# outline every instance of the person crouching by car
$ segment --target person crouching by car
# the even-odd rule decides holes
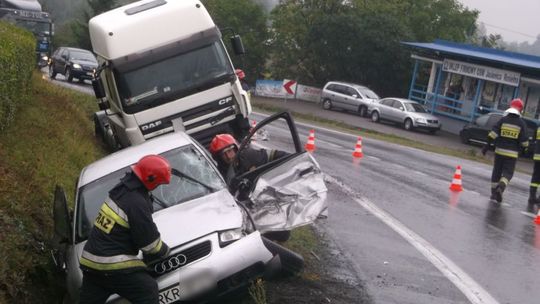
[[[286,156],[286,152],[275,150],[255,149],[251,147],[247,147],[241,151],[239,155],[237,156],[239,145],[232,135],[228,134],[218,134],[211,141],[209,150],[216,161],[218,165],[218,169],[229,185],[234,177],[253,170],[259,166],[277,159]]]
[[[145,262],[138,257],[139,249],[146,258],[162,258],[168,256],[169,248],[161,239],[160,234],[152,218],[153,208],[153,202],[150,191],[163,184],[169,184],[171,176],[171,168],[169,162],[163,157],[156,155],[149,155],[140,159],[110,192],[108,197],[102,205],[96,218],[87,242],[84,247],[80,261],[80,267],[83,272],[83,281],[80,294],[80,304],[104,303],[111,294],[117,294],[133,303],[144,304],[159,304],[159,294],[158,285],[154,278],[147,272]]]

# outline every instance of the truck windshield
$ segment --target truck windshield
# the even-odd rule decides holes
[[[115,76],[118,83],[118,88],[124,111],[129,114],[134,113],[166,103],[216,86],[234,80],[234,72],[221,41],[216,41],[211,44],[146,65],[140,68],[122,73],[115,70]]]
[[[44,19],[38,19],[40,20],[34,19],[34,20],[22,17],[13,13],[12,10],[0,10],[0,19],[4,20],[22,28],[26,29],[36,35],[45,35],[47,36],[51,34],[51,21]]]
[[[189,178],[172,174],[170,183],[166,185],[161,185],[151,192],[154,197],[154,211],[156,211],[186,202],[225,188],[225,185],[219,175],[204,156],[192,145],[172,150],[162,154],[169,162],[173,170],[187,174],[189,173]],[[86,185],[79,190],[77,212],[76,233],[79,241],[85,240],[90,232],[95,218],[101,206],[107,197],[109,192],[131,168],[128,166],[104,176]]]

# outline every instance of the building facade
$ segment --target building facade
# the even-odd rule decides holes
[[[443,129],[456,134],[464,124],[474,121],[478,116],[489,112],[506,110],[513,98],[519,97],[525,102],[524,116],[531,118],[538,119],[540,115],[540,57],[440,40],[430,43],[402,42],[412,50],[412,57],[415,62],[408,98],[424,104],[430,112],[444,119]]]

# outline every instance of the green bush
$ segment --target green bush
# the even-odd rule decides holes
[[[29,97],[30,89],[30,80],[35,64],[35,57],[36,41],[32,33],[14,26],[5,22],[0,22],[0,131],[2,131],[13,121],[18,106]]]

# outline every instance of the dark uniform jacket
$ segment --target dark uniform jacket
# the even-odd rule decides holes
[[[519,152],[527,148],[529,144],[526,132],[526,125],[520,116],[510,113],[505,116],[503,116],[488,134],[488,144],[490,145],[494,143],[495,147],[495,154],[513,158],[518,158]]]
[[[130,272],[146,268],[145,263],[137,256],[140,249],[145,255],[166,256],[169,250],[168,246],[161,240],[160,235],[152,218],[153,209],[152,200],[149,193],[140,180],[132,173],[128,173],[121,180],[109,193],[109,197],[104,202],[95,220],[93,229],[85,246],[80,261],[81,269],[108,273],[115,272]]]

